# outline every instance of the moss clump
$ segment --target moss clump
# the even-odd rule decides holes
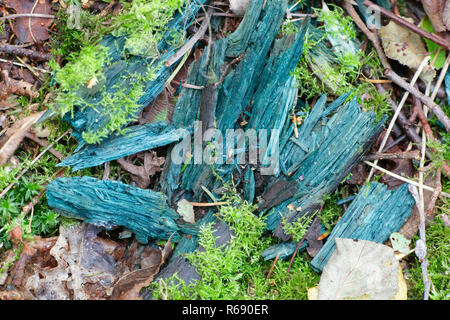
[[[92,90],[101,94],[101,101],[95,103],[100,103],[110,119],[101,129],[95,131],[90,129],[82,133],[82,138],[89,144],[99,143],[104,138],[113,133],[123,133],[122,129],[127,123],[136,120],[137,113],[142,106],[138,102],[144,93],[146,81],[154,80],[161,65],[154,62],[160,55],[158,44],[166,33],[170,35],[167,40],[168,44],[178,46],[184,41],[184,33],[168,29],[168,24],[177,10],[189,0],[136,0],[131,2],[124,2],[124,7],[117,16],[112,16],[110,25],[101,27],[96,33],[90,33],[88,37],[81,40],[77,31],[73,32],[74,42],[81,47],[79,53],[67,53],[63,60],[68,62],[61,68],[54,60],[50,64],[55,81],[59,86],[52,107],[62,116],[69,112],[73,116],[75,107],[88,108],[95,108],[94,103],[85,98],[87,91]],[[100,35],[110,34],[126,37],[123,56],[136,55],[145,57],[147,67],[136,73],[121,76],[116,83],[127,83],[111,88],[106,88],[104,71],[111,66],[108,49],[98,43]],[[66,30],[69,35],[73,33]]]
[[[187,255],[187,259],[193,264],[201,277],[200,281],[187,285],[175,275],[167,279],[152,284],[153,298],[162,299],[307,299],[307,288],[316,285],[319,277],[309,266],[307,261],[302,257],[298,255],[287,275],[289,261],[278,261],[269,280],[266,278],[273,261],[264,261],[260,253],[275,241],[269,236],[264,236],[265,225],[264,218],[259,217],[254,214],[256,207],[241,200],[236,196],[228,196],[224,199],[230,204],[220,207],[219,217],[228,224],[234,235],[228,245],[220,247],[216,247],[216,239],[213,233],[212,225],[205,226],[201,229],[200,244],[206,250],[202,252],[196,251]]]

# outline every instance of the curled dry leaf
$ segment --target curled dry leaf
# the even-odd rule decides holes
[[[27,291],[31,293],[34,299],[43,299],[47,300],[60,299],[99,299],[106,298],[111,287],[118,277],[118,271],[124,262],[125,247],[115,242],[97,237],[99,230],[96,226],[83,223],[75,227],[60,228],[60,235],[49,253],[54,262],[48,267],[42,261],[34,267],[35,273],[28,278],[25,285]]]
[[[383,48],[387,56],[392,59],[396,60],[414,70],[418,68],[422,61],[428,54],[424,44],[421,38],[418,34],[414,33],[408,29],[401,26],[392,21],[390,21],[388,25],[381,27],[379,32],[381,37]],[[428,83],[434,78],[435,72],[429,62],[422,72],[420,78]],[[411,23],[412,19],[408,18],[403,18]]]
[[[448,0],[445,1],[445,2],[443,14],[443,22],[448,30],[450,30],[450,1]]]
[[[143,153],[144,158],[143,159],[144,165],[140,166],[135,165],[129,161],[125,158],[119,159],[117,161],[125,171],[131,173],[132,182],[134,182],[137,187],[145,189],[149,186],[150,182],[150,176],[162,170],[161,166],[165,163],[165,157],[157,157],[156,152],[152,151],[147,151]]]
[[[39,92],[35,91],[32,84],[21,80],[17,80],[10,78],[7,71],[3,70],[1,73],[2,82],[0,84],[0,100],[3,100],[11,94],[26,96],[30,98],[35,98],[39,97]]]
[[[423,7],[433,26],[435,31],[438,32],[442,32],[446,30],[446,28],[444,24],[443,17],[444,8],[447,0],[421,0]]]
[[[21,43],[36,42],[40,42],[49,39],[50,35],[47,29],[52,23],[54,19],[34,17],[33,18],[27,17],[19,17],[14,20],[13,27],[14,32],[18,39]],[[15,10],[17,14],[28,14],[32,13],[37,14],[51,14],[51,3],[47,0],[6,0],[6,6]]]
[[[390,300],[396,298],[400,289],[399,276],[399,264],[394,255],[394,250],[388,246],[370,241],[349,239],[335,238],[336,250],[329,260],[322,273],[318,287],[318,300],[346,300],[350,299],[379,300]],[[406,297],[403,293],[402,297]]]
[[[40,118],[43,112],[39,112],[29,116],[15,123],[12,127],[8,128],[0,142],[0,166],[3,166],[14,153],[21,143],[24,138],[26,134],[30,129],[33,124]]]
[[[141,289],[150,285],[156,275],[172,251],[172,247],[170,239],[169,239],[162,250],[156,249],[149,247],[145,248],[141,255],[140,260],[141,269],[135,270],[128,273],[119,279],[114,287],[111,297],[112,300],[141,300],[140,293]]]

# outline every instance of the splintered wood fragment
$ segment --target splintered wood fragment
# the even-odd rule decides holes
[[[116,181],[108,180],[101,180],[86,176],[83,177],[59,178],[49,183],[47,187],[46,194],[48,205],[64,216],[85,220],[91,223],[109,228],[116,226],[122,226],[133,232],[140,243],[147,244],[149,238],[155,238],[161,240],[167,240],[174,233],[173,240],[178,241],[180,237],[179,231],[195,235],[199,232],[196,227],[187,227],[176,222],[179,216],[175,211],[168,206],[167,198],[164,194],[146,189],[142,189]]]
[[[414,204],[414,198],[410,193],[406,184],[404,184],[395,190],[387,190],[387,186],[373,181],[370,185],[362,187],[357,196],[352,202],[344,214],[333,229],[325,244],[311,262],[311,265],[314,270],[321,272],[335,250],[335,238],[342,238],[360,240],[365,240],[382,243],[388,239],[391,233],[398,231],[411,214],[411,210]]]

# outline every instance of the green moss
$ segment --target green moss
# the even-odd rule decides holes
[[[438,218],[432,222],[426,232],[427,254],[427,258],[429,262],[428,270],[428,274],[432,282],[432,286],[430,292],[430,300],[450,300],[450,228],[445,226],[441,218]],[[409,271],[410,275],[408,293],[408,299],[423,300],[424,289],[421,270],[420,263],[414,255],[413,257],[412,267]],[[450,204],[447,199],[447,203],[443,207],[443,212],[449,212]],[[413,240],[416,241],[419,236],[415,236]]]
[[[318,212],[315,213],[310,215],[306,215],[301,217],[292,223],[289,223],[285,217],[282,217],[283,230],[284,230],[286,234],[291,236],[293,241],[298,242],[302,240],[310,226],[313,220],[317,213]]]
[[[157,299],[294,299],[307,299],[307,289],[317,284],[318,276],[309,266],[305,257],[297,256],[288,274],[289,261],[278,261],[269,280],[266,278],[273,261],[264,261],[260,253],[275,241],[269,236],[264,236],[265,225],[264,218],[257,217],[254,213],[256,207],[234,196],[226,196],[225,200],[229,202],[229,205],[222,206],[218,214],[220,218],[228,224],[234,235],[229,243],[221,247],[216,246],[216,239],[213,233],[212,225],[201,227],[200,244],[206,250],[202,252],[196,251],[187,255],[187,259],[194,265],[202,280],[186,286],[181,279],[176,275],[152,284],[150,288],[153,292],[153,297]]]
[[[93,104],[86,101],[80,92],[91,87],[103,93],[101,103],[110,117],[109,122],[97,131],[88,130],[82,133],[83,139],[90,144],[98,143],[112,133],[125,133],[122,129],[127,123],[136,120],[136,115],[141,106],[137,103],[144,93],[144,84],[148,81],[155,79],[156,72],[162,66],[152,63],[160,54],[157,47],[165,33],[170,32],[168,41],[171,45],[178,46],[184,42],[185,36],[184,32],[168,29],[167,25],[176,11],[188,0],[137,0],[130,2],[124,2],[122,10],[117,16],[112,16],[110,24],[91,30],[94,20],[90,19],[88,25],[83,28],[88,30],[87,36],[75,31],[66,30],[62,25],[61,30],[69,36],[70,45],[63,46],[58,52],[65,54],[63,59],[67,63],[61,68],[53,59],[50,63],[55,83],[59,86],[52,107],[62,116],[69,112],[73,117],[74,107],[79,106],[86,108],[95,108]],[[126,83],[123,87],[109,88],[106,94],[104,70],[110,66],[108,50],[97,43],[100,37],[108,33],[126,37],[125,48],[128,54],[145,56],[150,61],[147,68],[138,73],[125,76]]]

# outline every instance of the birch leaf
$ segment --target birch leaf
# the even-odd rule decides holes
[[[380,34],[384,51],[389,58],[396,60],[412,69],[417,69],[422,61],[428,54],[421,37],[417,34],[391,21],[388,25],[380,28]],[[431,82],[435,75],[435,72],[430,64],[428,64],[421,73],[421,79],[427,82]],[[409,18],[404,18],[411,22],[413,21]]]
[[[182,199],[177,203],[178,209],[177,211],[179,215],[183,218],[183,220],[189,223],[195,224],[195,219],[193,207],[186,199]]]
[[[395,298],[399,289],[399,283],[398,276],[399,264],[394,255],[394,250],[388,246],[370,241],[349,239],[335,238],[336,249],[324,269],[318,287],[318,299],[321,300],[389,300]]]

